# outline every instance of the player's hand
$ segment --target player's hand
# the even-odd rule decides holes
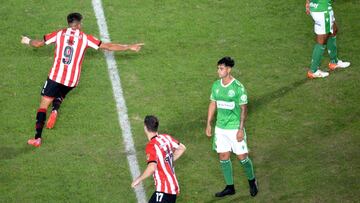
[[[205,131],[206,135],[206,136],[210,138],[212,136],[211,131],[211,126],[212,125],[208,124]]]
[[[140,50],[144,44],[145,43],[138,43],[136,44],[130,45],[129,49],[136,52],[140,51]]]
[[[309,3],[306,3],[305,6],[307,16],[308,15],[310,14],[310,7]]]
[[[244,130],[243,129],[239,129],[236,136],[237,141],[240,142],[244,140]]]
[[[21,43],[24,44],[29,45],[30,44],[30,40],[32,40],[26,36],[22,36]]]
[[[133,188],[135,188],[138,184],[139,186],[140,181],[141,182],[140,178],[135,179],[132,183],[131,186]]]

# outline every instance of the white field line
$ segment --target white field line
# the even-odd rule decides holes
[[[114,58],[113,52],[106,51],[104,52],[108,68],[109,75],[112,85],[113,92],[116,104],[118,116],[119,124],[122,130],[122,134],[123,138],[128,162],[133,180],[140,175],[140,172],[133,140],[132,137],[131,128],[127,112],[127,110],[119,76],[116,62]],[[102,5],[101,0],[92,0],[92,3],[100,33],[100,37],[103,42],[111,42]],[[137,201],[141,203],[146,202],[146,194],[142,183],[135,190]],[[124,185],[124,187],[130,187],[130,185]]]

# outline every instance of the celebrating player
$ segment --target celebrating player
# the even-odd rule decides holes
[[[173,162],[177,160],[185,151],[186,147],[182,144],[169,135],[165,134],[159,134],[158,132],[159,120],[154,116],[146,116],[144,120],[144,130],[149,142],[147,143],[145,151],[146,151],[147,161],[148,165],[143,174],[134,180],[130,186],[135,187],[142,181],[152,175],[154,179],[155,183],[156,189],[149,201],[149,203],[158,203],[162,202],[171,203],[176,202],[176,197],[179,192],[179,186],[177,178],[175,174]]]
[[[22,36],[21,43],[37,48],[54,43],[55,45],[54,61],[47,79],[41,92],[41,99],[40,106],[37,112],[36,119],[36,131],[34,139],[28,139],[28,144],[38,147],[41,145],[41,136],[46,117],[46,113],[49,105],[52,103],[52,111],[47,123],[47,128],[53,128],[55,123],[60,105],[69,91],[70,91],[78,85],[80,77],[82,62],[86,49],[90,47],[94,49],[103,49],[111,51],[122,51],[129,50],[138,52],[143,44],[136,44],[128,45],[109,43],[103,43],[91,35],[86,34],[81,31],[82,23],[82,15],[78,13],[72,13],[67,16],[68,27],[45,35],[43,40],[37,40]]]
[[[221,168],[225,179],[226,185],[225,189],[215,194],[216,197],[221,197],[235,194],[233,178],[232,164],[230,158],[231,152],[235,153],[244,169],[249,183],[251,196],[255,196],[257,194],[258,190],[251,159],[248,156],[248,149],[246,141],[245,122],[247,115],[247,94],[243,85],[230,74],[231,71],[235,63],[233,59],[229,57],[224,57],[217,62],[217,70],[220,80],[215,81],[212,87],[210,99],[211,101],[209,105],[206,131],[206,135],[211,138],[212,134],[212,128],[211,124],[216,110],[217,111],[217,115],[214,141],[216,146],[216,150],[219,155]]]
[[[338,68],[346,68],[350,66],[350,62],[343,62],[337,58],[337,54],[336,35],[338,30],[335,21],[334,13],[331,4],[331,0],[306,0],[306,13],[311,15],[314,21],[314,31],[316,34],[316,43],[313,49],[312,58],[310,69],[307,74],[308,78],[323,78],[328,76],[330,74],[328,72],[322,71],[319,68],[321,61],[325,48],[328,48],[328,53],[330,57],[330,62],[328,66],[330,70],[334,70]]]

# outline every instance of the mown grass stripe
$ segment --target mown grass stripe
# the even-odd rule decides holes
[[[114,58],[113,52],[106,51],[104,53],[108,67],[109,76],[111,81],[114,96],[116,104],[119,122],[120,126],[122,130],[122,134],[124,141],[125,148],[130,169],[133,179],[140,175],[140,172],[133,140],[132,137],[131,128],[127,112],[127,110],[119,76],[116,62]],[[101,0],[92,0],[92,3],[100,33],[100,37],[103,42],[111,42],[102,5]],[[144,188],[141,183],[135,190],[136,196],[138,202],[146,202],[146,196]]]

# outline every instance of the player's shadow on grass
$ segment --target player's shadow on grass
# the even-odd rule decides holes
[[[12,159],[22,154],[27,154],[28,152],[33,150],[34,149],[28,146],[25,146],[21,148],[7,147],[1,147],[0,150],[0,160],[7,160]]]
[[[266,94],[254,99],[251,103],[250,101],[249,110],[250,113],[257,110],[258,109],[275,100],[284,96],[297,88],[302,85],[309,81],[307,78],[304,78],[304,79],[296,81],[287,86],[281,88],[277,90]]]
[[[145,54],[141,51],[137,53],[131,52],[113,52],[116,59],[127,60],[135,59],[140,58],[141,55],[143,55]]]
[[[213,199],[212,199],[208,201],[203,202],[206,203],[212,203],[219,202],[228,203],[232,202],[230,203],[237,202],[247,202],[249,201],[251,197],[250,198],[250,194],[248,195],[243,195],[237,196],[236,194],[232,196],[228,196],[220,198],[214,196]]]

